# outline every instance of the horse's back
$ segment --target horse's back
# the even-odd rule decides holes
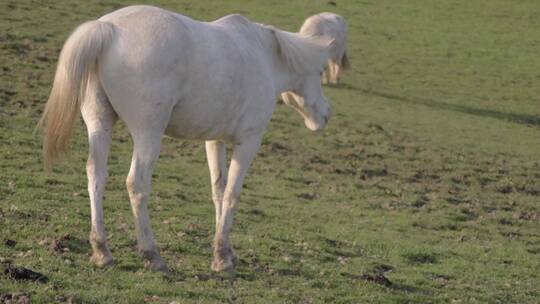
[[[118,32],[117,39],[105,57],[107,69],[122,68],[136,72],[144,71],[145,77],[149,79],[157,79],[174,75],[178,77],[205,78],[201,73],[222,73],[229,74],[238,68],[239,63],[249,61],[257,61],[257,46],[253,46],[253,32],[249,26],[251,22],[241,15],[229,15],[213,22],[201,22],[182,15],[152,6],[139,5],[123,8],[102,17],[100,21],[112,23]],[[178,82],[183,83],[191,79],[178,79]],[[208,70],[205,66],[212,66],[212,72]],[[130,73],[141,77],[141,73]]]

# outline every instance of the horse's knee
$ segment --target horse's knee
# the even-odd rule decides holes
[[[220,207],[223,201],[223,193],[221,192],[217,192],[219,193],[213,193],[212,196],[212,200],[214,204],[215,205],[219,205]]]
[[[147,196],[147,194],[144,188],[143,182],[131,175],[131,174],[127,176],[126,183],[126,187],[129,195],[132,202],[132,204],[138,204],[143,202],[145,197]]]
[[[240,195],[240,193],[237,193],[233,191],[226,191],[223,196],[223,198],[224,208],[227,209],[234,211],[236,208],[239,201]]]
[[[212,197],[214,201],[220,201],[223,199],[225,187],[226,187],[226,180],[220,177],[220,179],[219,179],[213,183],[212,192]]]

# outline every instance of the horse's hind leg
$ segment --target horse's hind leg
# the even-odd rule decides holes
[[[93,251],[91,261],[101,267],[112,263],[112,256],[107,244],[107,236],[104,226],[102,202],[105,184],[108,175],[107,170],[107,160],[112,134],[113,127],[117,117],[98,81],[90,80],[85,100],[81,108],[82,116],[87,127],[89,143],[89,154],[86,168],[88,179],[88,189],[91,206],[91,224],[90,241]]]
[[[139,252],[145,261],[145,266],[151,270],[168,272],[168,267],[162,259],[158,251],[150,224],[149,216],[147,207],[151,186],[152,172],[160,151],[162,131],[152,131],[152,127],[129,128],[133,138],[134,148],[130,170],[126,182],[128,190],[135,222]]]

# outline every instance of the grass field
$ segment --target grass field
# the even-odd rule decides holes
[[[278,105],[260,151],[248,175],[233,230],[233,244],[240,260],[235,278],[214,274],[210,270],[214,215],[203,143],[166,139],[154,177],[150,208],[153,227],[162,255],[175,271],[171,277],[146,271],[137,255],[133,223],[124,181],[131,157],[131,141],[122,123],[117,125],[109,163],[110,175],[105,198],[105,219],[115,266],[100,270],[91,265],[88,239],[90,220],[85,171],[87,147],[83,123],[78,126],[69,157],[49,175],[42,172],[40,138],[32,133],[48,95],[59,50],[74,26],[132,2],[126,1],[55,1],[5,0],[0,2],[0,302],[10,293],[22,292],[34,303],[274,303],[539,303],[540,295],[540,65],[539,51],[540,5],[537,1],[477,0],[428,1],[354,0],[314,1],[147,1],[198,19],[211,20],[230,13],[241,13],[256,21],[295,31],[308,15],[329,10],[345,16],[349,24],[349,52],[353,68],[338,87],[324,88],[333,108],[333,117],[325,131],[311,134],[294,111]],[[3,273],[8,264],[30,268],[49,277],[46,283],[15,281]]]

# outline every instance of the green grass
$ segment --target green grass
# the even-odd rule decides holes
[[[16,282],[0,272],[0,294],[25,291],[35,303],[63,302],[71,297],[81,303],[359,303],[536,303],[540,297],[540,161],[539,47],[540,5],[535,1],[419,1],[337,1],[335,8],[326,1],[204,1],[156,1],[152,3],[198,19],[211,20],[236,11],[256,21],[295,31],[307,16],[322,11],[336,11],[349,22],[349,49],[353,70],[346,74],[342,86],[324,88],[335,113],[327,129],[313,135],[293,111],[279,105],[248,176],[233,230],[233,242],[240,261],[235,279],[210,272],[214,216],[203,144],[166,138],[155,175],[150,207],[153,226],[162,254],[175,272],[171,277],[145,271],[137,255],[132,218],[124,182],[129,166],[131,146],[129,135],[120,123],[115,130],[105,202],[105,220],[116,265],[109,269],[96,269],[89,263],[90,249],[87,239],[90,223],[85,171],[87,148],[83,123],[77,129],[70,156],[49,175],[44,174],[40,161],[40,140],[32,133],[49,91],[60,46],[75,26],[124,5],[128,1],[23,1],[1,1],[0,7],[0,262],[31,268],[50,277],[47,283]],[[389,287],[367,279],[382,273],[393,283]],[[13,247],[5,245],[7,238],[17,242]]]

